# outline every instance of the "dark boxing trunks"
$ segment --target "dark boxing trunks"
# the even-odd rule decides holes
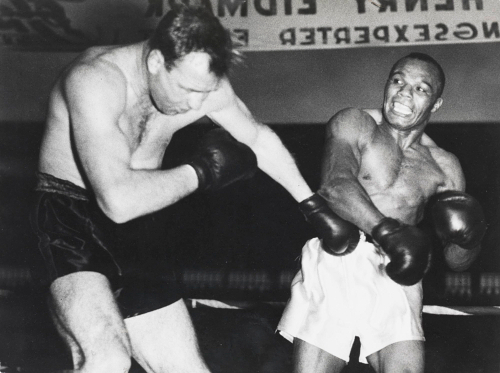
[[[181,299],[181,292],[175,278],[173,268],[151,256],[152,252],[150,248],[154,238],[154,218],[145,217],[126,224],[117,224],[108,219],[98,206],[93,195],[86,190],[70,182],[47,174],[39,173],[37,185],[35,189],[36,199],[32,216],[32,224],[39,241],[38,246],[46,267],[34,269],[40,281],[48,285],[56,279],[75,272],[88,271],[101,273],[107,277],[124,318],[130,317],[152,311],[164,307]]]

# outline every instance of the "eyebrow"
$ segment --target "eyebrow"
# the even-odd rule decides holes
[[[188,87],[182,84],[179,84],[180,87],[188,91],[200,93],[204,93],[211,92],[211,90],[206,90],[208,91],[203,90],[199,90]]]

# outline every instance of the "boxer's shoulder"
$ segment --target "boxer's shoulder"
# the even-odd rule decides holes
[[[342,110],[336,113],[329,123],[329,131],[339,137],[349,138],[353,140],[357,139],[358,140],[365,138],[372,138],[374,132],[378,126],[371,114],[364,109],[350,107]]]
[[[75,61],[68,70],[63,73],[58,84],[55,88],[61,92],[66,101],[76,103],[82,107],[94,108],[105,107],[109,110],[115,109],[117,113],[124,110],[127,104],[127,95],[130,89],[133,78],[124,67],[110,60],[97,57],[87,59],[85,58]]]
[[[363,111],[364,112],[368,114],[374,121],[377,125],[380,125],[381,124],[383,119],[382,112],[380,108],[376,109],[362,109]]]
[[[111,84],[115,90],[119,88],[122,83],[124,88],[128,80],[134,79],[133,73],[134,69],[131,61],[135,61],[134,57],[138,52],[137,48],[114,46],[98,46],[87,49],[72,62],[63,74],[63,80],[70,84],[81,84],[96,88],[107,83]]]
[[[428,135],[424,133],[421,138],[421,139],[419,144],[427,148],[431,155],[434,159],[439,165],[445,164],[446,167],[455,166],[453,167],[459,166],[459,161],[457,157],[452,153],[438,146]]]

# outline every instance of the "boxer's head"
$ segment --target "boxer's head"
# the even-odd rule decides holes
[[[194,7],[178,4],[169,11],[160,22],[155,32],[149,41],[149,49],[147,57],[148,79],[149,94],[156,108],[161,112],[168,115],[174,115],[186,113],[193,110],[200,110],[207,96],[219,87],[221,79],[225,76],[238,54],[232,48],[231,40],[228,33],[207,7]]]
[[[439,85],[437,92],[437,97],[441,97],[444,90],[445,82],[446,80],[444,71],[439,63],[432,57],[424,53],[413,52],[402,58],[397,61],[393,66],[391,70],[389,75],[391,76],[399,64],[403,63],[408,60],[417,60],[429,64],[431,69],[434,69],[437,74]]]
[[[427,124],[432,113],[436,112],[441,106],[443,101],[441,97],[445,82],[445,78],[444,73],[440,65],[431,57],[427,55],[419,53],[413,53],[402,58],[396,62],[392,68],[385,87],[384,96],[383,113],[386,120],[392,127],[398,130],[410,130],[424,126]]]
[[[165,66],[168,70],[172,68],[178,60],[192,52],[205,52],[210,58],[210,71],[214,73],[219,78],[226,74],[238,54],[233,49],[231,39],[229,34],[208,8],[201,6],[196,7],[177,4],[163,17],[149,41],[150,50],[157,49],[163,54],[165,62]]]

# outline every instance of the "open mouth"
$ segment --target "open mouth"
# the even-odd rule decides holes
[[[412,109],[409,107],[405,105],[398,102],[394,102],[393,107],[395,113],[403,115],[408,115],[412,113]]]

